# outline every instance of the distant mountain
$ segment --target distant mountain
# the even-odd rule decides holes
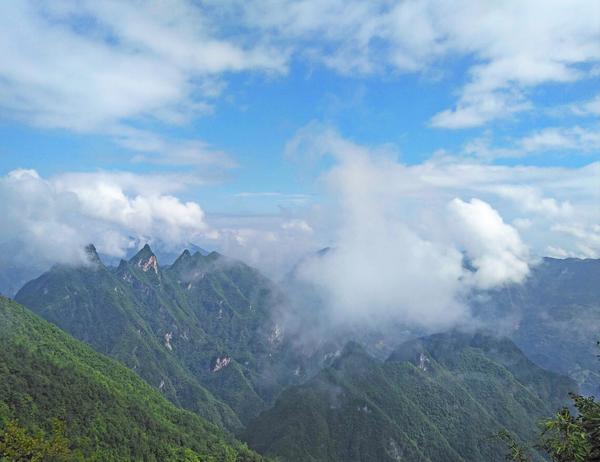
[[[117,268],[105,267],[92,246],[88,249],[91,263],[84,267],[57,266],[22,288],[14,298],[41,316],[94,347],[98,351],[120,360],[175,403],[198,413],[213,422],[233,430],[241,428],[243,422],[258,414],[290,379],[298,366],[290,350],[285,347],[282,330],[271,317],[271,308],[278,303],[279,295],[273,284],[253,268],[213,252],[207,255],[186,251],[170,266],[162,267],[147,244],[128,261],[122,260]]]
[[[0,434],[7,421],[13,421],[33,433],[49,432],[55,418],[64,423],[68,446],[86,460],[128,461],[133,460],[158,461],[205,460],[224,461],[261,461],[260,457],[213,425],[193,413],[177,408],[132,372],[117,362],[98,353],[16,303],[0,296]]]
[[[136,241],[140,244],[133,247],[127,251],[126,255],[121,258],[105,254],[98,252],[99,256],[106,266],[118,266],[121,259],[130,260],[139,250],[143,245],[138,240],[133,237],[129,237],[131,241]],[[181,247],[178,252],[171,249],[165,246],[164,243],[159,243],[158,249],[153,249],[158,260],[164,265],[171,265],[180,255]],[[205,256],[209,254],[210,252],[192,243],[190,243],[183,247],[186,248],[192,253],[199,253]]]
[[[9,297],[13,297],[24,284],[42,274],[50,269],[51,264],[43,260],[37,260],[29,256],[25,256],[22,251],[23,245],[20,241],[8,241],[0,242],[0,294]],[[167,249],[165,245],[160,245],[160,250],[156,252],[157,258],[162,262],[171,264],[180,254]],[[108,266],[117,266],[121,258],[105,254],[100,254],[102,261]],[[186,247],[193,253],[198,252],[203,255],[208,255],[210,252],[190,242]],[[137,249],[133,248],[124,258],[129,259],[137,253]],[[130,240],[135,240],[131,236]]]
[[[545,368],[571,377],[577,381],[584,394],[599,394],[600,376],[597,358],[600,351],[595,343],[600,340],[600,259],[562,259],[544,258],[540,264],[533,267],[530,277],[522,284],[508,286],[501,289],[479,294],[472,301],[474,312],[479,319],[496,329],[502,329],[534,362]]]
[[[571,380],[539,368],[526,358],[510,340],[498,339],[486,334],[467,334],[452,332],[410,341],[400,347],[383,364],[371,357],[356,343],[349,343],[333,364],[303,385],[292,387],[283,392],[272,409],[264,412],[249,424],[243,436],[250,446],[263,453],[287,461],[339,462],[364,461],[505,461],[503,447],[493,435],[502,428],[512,429],[521,441],[535,438],[537,420],[550,414],[567,400],[567,393],[577,386]]]
[[[20,254],[22,246],[19,242],[13,241],[0,242],[0,294],[9,297],[13,297],[16,293],[25,283],[41,274],[50,267],[40,262],[25,262],[27,258]]]
[[[474,293],[465,302],[469,304],[476,324],[507,336],[513,340],[526,355],[541,367],[573,378],[578,384],[583,394],[600,396],[600,371],[597,360],[600,349],[596,346],[600,338],[600,259],[566,259],[544,258],[539,263],[532,266],[530,275],[523,283],[507,285],[497,289]],[[323,357],[337,350],[349,340],[357,340],[367,348],[368,353],[380,359],[385,359],[399,344],[408,339],[429,333],[398,322],[375,323],[354,327],[345,331],[336,327],[334,338],[330,322],[323,314],[329,312],[319,288],[305,282],[297,275],[300,264],[288,275],[284,282],[285,289],[292,299],[297,300],[302,309],[296,309],[296,325],[321,325],[321,332],[315,336],[316,340],[327,339],[329,351],[316,353]],[[319,257],[318,253],[309,258]]]

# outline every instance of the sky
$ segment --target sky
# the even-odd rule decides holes
[[[336,300],[363,300],[377,290],[383,307],[404,296],[395,292],[396,278],[368,282],[373,270],[396,274],[401,260],[415,278],[409,290],[417,297],[427,278],[437,278],[441,292],[455,295],[466,279],[460,261],[466,254],[477,268],[468,285],[484,288],[522,280],[540,256],[600,258],[600,3],[594,0],[558,1],[320,0],[66,1],[7,1],[0,19],[0,245],[14,249],[10,257],[20,264],[78,261],[84,245],[92,241],[105,256],[123,257],[144,242],[174,251],[192,243],[243,259],[277,278],[305,256],[327,245],[339,249],[324,264],[306,271],[307,279],[325,281]]]

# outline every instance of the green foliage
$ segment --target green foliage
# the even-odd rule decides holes
[[[122,461],[139,460],[150,461],[181,460],[179,455],[184,453],[189,460],[240,461],[259,461],[261,458],[218,428],[194,414],[175,407],[134,373],[117,362],[99,354],[17,304],[0,297],[0,422],[5,422],[1,442],[5,456],[12,460],[40,455],[41,460],[65,460],[69,455],[68,447],[78,457],[99,461]]]
[[[235,431],[241,429],[243,423],[265,408],[293,376],[292,372],[297,366],[289,348],[270,338],[275,326],[270,318],[272,299],[278,295],[270,282],[255,270],[239,262],[229,260],[214,252],[208,255],[184,253],[169,267],[159,267],[151,250],[146,246],[128,262],[122,261],[118,268],[105,267],[90,247],[92,264],[84,267],[58,266],[23,287],[16,296],[16,300],[93,348],[120,361],[132,369],[174,403],[199,414],[215,424]],[[217,358],[227,358],[231,361],[223,369],[215,370]]]
[[[542,422],[543,428],[543,434],[537,445],[555,462],[600,462],[600,402],[596,401],[594,397],[585,397],[571,392],[570,396],[576,411],[575,415],[569,407],[562,407],[552,418],[546,419]],[[509,452],[507,459],[516,462],[526,462],[530,460],[525,449],[513,440],[508,431],[504,430],[498,434],[507,445]]]
[[[542,367],[573,378],[582,394],[589,395],[596,393],[600,378],[594,346],[598,335],[597,322],[600,316],[600,259],[562,259],[544,258],[540,264],[533,267],[531,274],[523,284],[516,284],[486,293],[474,310],[482,320],[496,326],[500,324],[516,344],[529,358]]]
[[[572,395],[573,402],[578,414],[573,415],[568,408],[564,408],[557,412],[553,418],[544,421],[544,432],[541,445],[553,460],[557,462],[584,462],[600,460],[600,404],[592,397],[585,397],[578,395]]]
[[[529,448],[515,440],[514,436],[505,429],[501,429],[495,436],[505,444],[508,450],[508,452],[505,457],[505,460],[509,461],[518,462],[529,462],[531,457]]]
[[[401,460],[474,462],[503,460],[503,443],[493,436],[501,427],[515,428],[519,444],[537,438],[536,424],[538,420],[551,414],[556,404],[566,402],[568,390],[575,384],[570,380],[543,370],[533,364],[509,341],[482,334],[469,335],[455,332],[435,335],[407,343],[401,347],[382,364],[366,354],[357,344],[349,344],[333,364],[307,383],[284,391],[273,408],[263,413],[249,425],[243,436],[254,449],[287,461],[392,461]],[[539,454],[534,453],[535,460],[540,460]]]
[[[584,397],[573,393],[572,398],[577,414],[573,415],[570,409],[565,407],[561,409],[552,417],[543,421],[543,434],[537,445],[555,462],[596,462],[600,460],[600,404],[592,397]],[[507,460],[518,462],[528,462],[532,460],[527,456],[528,450],[513,440],[505,429],[499,436],[506,443],[509,450]]]
[[[7,461],[22,462],[29,461],[33,462],[48,461],[65,462],[75,460],[74,456],[71,451],[68,441],[64,435],[64,424],[55,418],[52,422],[52,434],[48,439],[43,435],[32,435],[25,429],[19,426],[16,421],[8,421],[0,432],[0,461]]]

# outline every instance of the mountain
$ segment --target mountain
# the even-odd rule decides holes
[[[484,333],[470,334],[451,332],[409,341],[396,350],[385,362],[378,362],[356,343],[349,343],[333,364],[304,384],[292,387],[283,392],[272,408],[264,412],[249,424],[242,437],[259,452],[288,461],[429,461],[505,461],[502,444],[493,436],[500,428],[512,429],[520,440],[529,440],[535,437],[537,420],[549,415],[566,401],[568,392],[576,387],[571,380],[537,367],[508,339],[499,339]]]
[[[474,312],[479,319],[495,328],[500,328],[536,363],[542,367],[571,377],[577,381],[583,393],[599,395],[600,376],[597,359],[599,351],[596,344],[600,337],[600,259],[564,259],[544,258],[540,263],[532,268],[531,275],[523,284],[506,286],[501,289],[476,295],[472,302]]]
[[[241,429],[243,423],[263,410],[293,375],[291,371],[298,367],[283,339],[281,329],[271,317],[272,308],[277,304],[279,295],[273,284],[255,269],[214,252],[207,255],[186,251],[170,266],[162,267],[147,244],[128,261],[121,261],[117,268],[105,267],[92,246],[88,249],[91,261],[86,267],[56,266],[40,277],[26,284],[14,298],[33,311],[99,351],[124,363],[176,404],[196,412],[217,424],[233,430]]]
[[[180,255],[181,249],[179,252],[175,251],[163,242],[158,242],[158,249],[154,249],[154,252],[158,260],[164,264],[172,264]],[[144,244],[144,243],[132,236],[129,237],[130,242],[136,244],[129,249],[123,259],[129,260],[135,255]],[[103,262],[108,266],[118,266],[122,258],[99,252],[98,254]],[[210,252],[192,243],[188,243],[184,248],[186,248],[193,253],[199,253],[205,256],[209,254]],[[42,273],[40,270],[36,276]]]
[[[132,460],[159,461],[203,460],[226,461],[261,461],[260,457],[213,425],[193,413],[177,408],[131,371],[117,362],[100,354],[34,314],[22,306],[0,297],[0,437],[2,443],[2,430],[15,421],[22,427],[35,434],[48,433],[56,418],[65,424],[65,436],[71,449],[87,460],[127,461]]]
[[[20,288],[27,282],[48,269],[50,265],[46,265],[41,262],[33,262],[21,253],[22,247],[17,241],[12,240],[8,241],[0,242],[0,295],[13,297]]]
[[[465,302],[469,304],[476,324],[507,336],[534,362],[544,368],[572,378],[577,382],[582,394],[600,396],[600,372],[596,358],[600,351],[596,344],[600,339],[600,259],[566,259],[544,258],[531,267],[530,275],[521,284],[509,284],[493,290],[482,291],[472,294]],[[327,312],[325,301],[318,288],[297,278],[297,267],[284,281],[286,293],[303,307],[294,311],[300,319],[296,323],[301,326],[309,325],[322,326],[315,336],[316,340],[325,339],[330,343],[335,343],[334,352],[349,340],[357,340],[367,348],[368,353],[383,361],[403,341],[430,333],[399,322],[374,323],[346,332],[336,329],[335,334],[338,338],[333,338],[331,324],[322,314]],[[309,258],[319,258],[318,253]],[[465,265],[469,268],[469,262],[465,259]]]

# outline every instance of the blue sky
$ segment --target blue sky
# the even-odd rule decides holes
[[[328,69],[313,69],[301,62],[292,64],[288,74],[282,76],[240,75],[227,79],[227,86],[222,97],[215,101],[213,113],[199,116],[182,125],[174,126],[158,123],[151,125],[151,130],[175,138],[202,139],[215,148],[229,153],[239,165],[228,173],[222,184],[198,193],[210,197],[209,207],[216,213],[222,205],[232,212],[248,210],[245,201],[230,199],[236,193],[247,192],[314,193],[311,186],[284,154],[285,143],[302,127],[314,121],[330,124],[356,142],[369,145],[394,144],[403,163],[413,164],[423,162],[439,149],[458,152],[472,139],[492,133],[494,140],[500,142],[525,136],[530,132],[547,127],[575,125],[595,130],[597,126],[597,116],[583,117],[568,113],[552,114],[553,109],[589,99],[598,83],[593,77],[565,85],[549,84],[535,90],[532,99],[537,109],[480,127],[452,130],[429,126],[431,117],[451,105],[469,67],[468,63],[457,64],[444,76],[434,80],[415,75],[382,75],[359,77],[340,75]],[[131,151],[116,144],[108,135],[74,132],[69,130],[30,126],[6,117],[0,126],[1,149],[3,154],[0,163],[3,173],[18,168],[33,168],[45,176],[73,170],[127,170],[141,173],[160,170],[174,170],[166,166],[157,167],[133,161]],[[498,163],[577,166],[587,163],[598,153],[593,152],[550,150],[516,159],[497,159]],[[278,200],[265,198],[271,209]],[[263,208],[265,203],[253,205]]]
[[[268,252],[280,253],[294,241],[299,253],[337,240],[344,230],[344,217],[334,218],[349,198],[345,185],[330,179],[353,163],[338,150],[359,151],[379,168],[382,156],[403,174],[390,181],[401,183],[418,176],[426,186],[419,190],[423,201],[410,207],[425,209],[456,199],[484,198],[519,234],[533,255],[599,256],[600,238],[595,203],[600,142],[600,11],[596,1],[582,0],[567,6],[563,2],[513,1],[492,2],[419,0],[411,1],[264,1],[74,2],[63,0],[44,5],[36,2],[9,2],[0,24],[0,166],[6,196],[24,201],[6,205],[6,216],[16,216],[18,210],[30,211],[22,225],[30,229],[66,229],[78,233],[61,213],[47,217],[25,192],[35,187],[18,181],[38,181],[53,199],[47,210],[63,210],[65,195],[75,195],[78,205],[73,212],[88,228],[109,229],[115,236],[99,245],[106,253],[117,255],[143,240],[179,245],[194,241],[261,263]],[[388,197],[390,211],[409,207],[406,192]],[[467,175],[461,189],[447,176],[468,170],[480,172],[477,178]],[[6,227],[0,238],[7,242],[24,234],[17,225]],[[410,227],[422,228],[423,216],[411,218]],[[172,210],[162,204],[169,196],[176,199]],[[23,169],[35,171],[29,175],[13,174]],[[93,232],[81,239],[99,240]],[[575,188],[572,178],[580,177],[582,183]]]

